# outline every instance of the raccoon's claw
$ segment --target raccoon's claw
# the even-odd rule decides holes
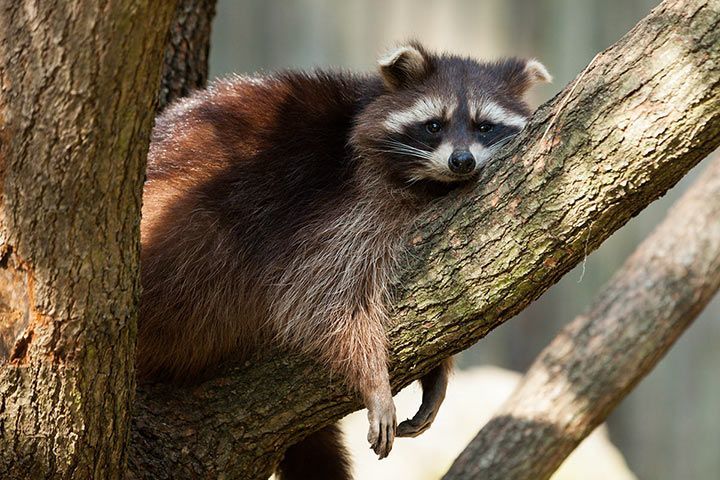
[[[423,401],[418,411],[412,419],[408,419],[400,423],[397,429],[397,437],[416,437],[428,429],[432,424],[438,412],[444,398],[444,391],[442,396],[438,395],[430,395],[424,396]]]
[[[435,418],[437,411],[432,411],[420,409],[412,419],[408,419],[400,423],[395,434],[399,437],[415,437],[425,432],[432,424]]]
[[[382,419],[377,418],[370,420],[370,426],[368,435],[368,439],[374,452],[378,455],[379,459],[386,458],[390,452],[394,442],[396,426],[396,421],[394,413],[393,415],[383,415]]]
[[[441,365],[433,370],[430,374],[423,378],[423,394],[422,403],[418,411],[413,418],[401,422],[397,429],[397,437],[415,437],[421,434],[431,426],[444,400],[446,391],[448,374],[445,366]]]
[[[397,426],[395,408],[391,395],[387,394],[384,398],[379,398],[373,401],[371,405],[368,405],[368,411],[369,429],[367,439],[374,451],[380,459],[387,457],[392,448],[395,436]]]

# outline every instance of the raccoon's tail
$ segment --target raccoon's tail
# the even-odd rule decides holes
[[[311,435],[287,450],[276,474],[277,478],[281,480],[352,480],[351,469],[348,455],[342,441],[342,432],[337,424],[333,424]]]

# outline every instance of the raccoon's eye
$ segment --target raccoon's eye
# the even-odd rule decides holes
[[[495,127],[495,125],[489,122],[485,121],[478,123],[476,127],[479,132],[482,133],[488,133],[492,131]]]
[[[433,120],[426,122],[425,127],[426,129],[429,133],[434,134],[438,133],[442,129],[442,125],[439,121]]]

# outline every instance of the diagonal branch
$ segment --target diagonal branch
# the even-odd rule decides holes
[[[590,309],[567,326],[538,357],[513,395],[457,459],[444,479],[455,480],[471,478],[532,480],[549,478],[564,459],[610,412],[659,361],[720,288],[720,155],[680,200],[653,234],[645,240],[604,289]]]
[[[666,0],[612,48],[600,54],[578,79],[538,112],[510,153],[489,166],[478,185],[437,202],[417,223],[417,231],[408,242],[407,268],[396,288],[395,322],[390,331],[392,385],[398,390],[427,371],[441,359],[471,346],[496,326],[522,310],[617,229],[672,186],[720,143],[720,9],[717,0]],[[265,359],[228,370],[225,376],[190,390],[151,385],[140,390],[131,447],[130,469],[139,477],[170,478],[217,475],[221,472],[232,478],[265,478],[287,445],[360,406],[336,379],[330,378],[310,360],[269,351]]]

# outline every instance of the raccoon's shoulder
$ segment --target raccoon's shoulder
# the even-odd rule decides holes
[[[235,75],[212,82],[210,86],[172,104],[157,118],[152,135],[150,153],[148,159],[148,176],[152,178],[180,169],[191,168],[193,162],[202,161],[204,165],[222,163],[228,152],[234,152],[234,156],[251,156],[255,153],[269,148],[280,149],[300,144],[332,141],[345,145],[356,114],[369,102],[382,92],[382,83],[378,77],[327,70],[317,70],[312,72],[286,71],[268,75],[243,76]]]

